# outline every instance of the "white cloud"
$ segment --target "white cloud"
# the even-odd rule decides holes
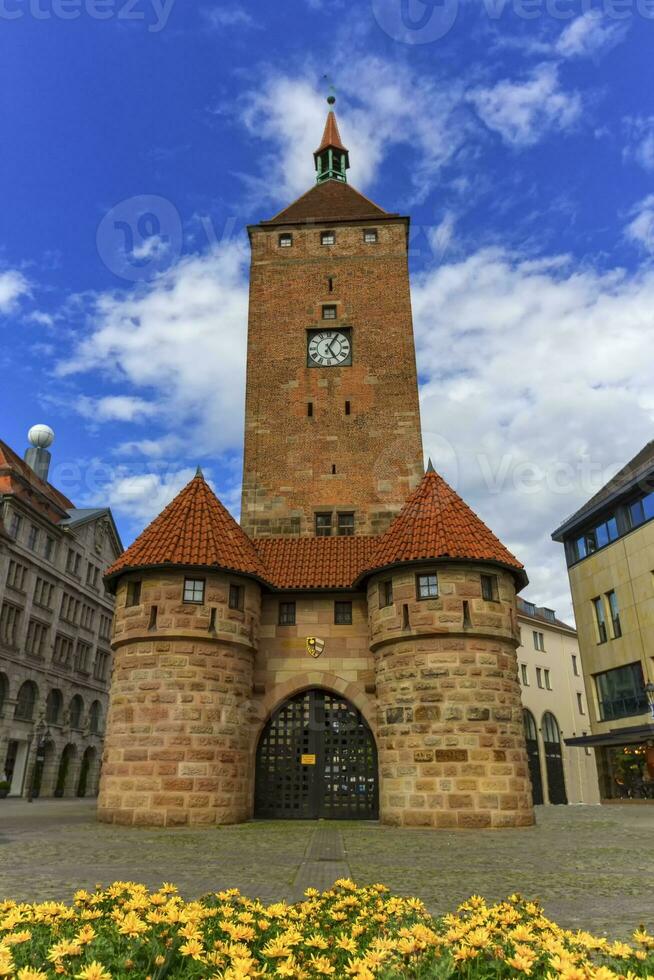
[[[233,27],[245,28],[258,26],[251,15],[243,7],[236,5],[228,6],[217,6],[203,10],[203,15],[213,29],[221,29]]]
[[[6,269],[0,272],[0,314],[6,314],[11,312],[16,308],[18,300],[23,296],[30,294],[30,284],[24,275],[17,270]]]
[[[243,401],[247,307],[247,285],[243,250],[237,242],[212,247],[207,253],[184,258],[154,282],[134,287],[131,291],[102,293],[95,298],[86,335],[67,360],[58,365],[59,375],[98,371],[128,389],[97,401],[98,421],[113,419],[131,420],[157,414],[158,430],[147,434],[146,441],[155,442],[172,435],[182,439],[188,450],[197,445],[200,454],[215,453],[241,443],[243,431]],[[86,414],[93,403],[87,400],[77,406]]]
[[[570,23],[562,32],[555,45],[555,52],[564,58],[579,57],[586,57],[604,52],[615,46],[623,40],[628,30],[628,23],[624,21],[609,21],[601,10],[588,10]]]
[[[490,87],[479,87],[470,91],[469,98],[480,117],[488,128],[499,133],[506,142],[517,147],[533,146],[553,130],[566,130],[580,117],[582,105],[580,95],[575,92],[566,92],[560,87],[557,66],[551,63],[543,63],[536,67],[528,78],[522,81],[503,80]]]
[[[95,422],[106,422],[110,421],[131,422],[149,417],[156,413],[157,409],[155,405],[135,396],[119,395],[96,398],[82,396],[77,399],[75,406],[78,412],[85,417]]]
[[[147,524],[162,511],[165,507],[194,476],[195,468],[180,468],[161,473],[132,473],[124,467],[118,467],[92,494],[82,495],[81,504],[85,506],[109,506],[140,529]]]
[[[562,547],[549,541],[551,532],[646,443],[654,434],[654,400],[651,395],[654,355],[643,341],[654,326],[654,270],[629,276],[620,270],[604,273],[571,265],[561,256],[542,261],[526,261],[500,250],[482,250],[459,261],[430,270],[417,278],[413,292],[419,370],[425,379],[421,394],[425,450],[468,501],[525,564],[532,581],[530,595],[570,616]]]
[[[637,243],[650,253],[654,253],[654,193],[643,199],[633,208],[631,213],[632,219],[625,229],[625,233],[628,238]]]
[[[646,117],[630,118],[626,120],[629,142],[624,152],[625,158],[634,160],[647,171],[654,171],[654,116]]]

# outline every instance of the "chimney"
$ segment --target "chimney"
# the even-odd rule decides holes
[[[51,456],[48,448],[54,440],[54,432],[48,425],[38,424],[31,427],[28,433],[28,439],[31,445],[26,451],[24,457],[25,461],[40,479],[47,483]]]

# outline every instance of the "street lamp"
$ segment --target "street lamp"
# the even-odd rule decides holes
[[[41,719],[36,726],[34,734],[36,738],[36,755],[31,777],[27,801],[32,803],[36,788],[36,780],[39,766],[43,764],[45,757],[45,749],[51,738],[51,736],[48,728]]]
[[[650,681],[645,686],[645,690],[648,702],[652,713],[652,717],[654,718],[654,682]]]

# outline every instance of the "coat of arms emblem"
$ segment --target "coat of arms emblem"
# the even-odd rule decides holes
[[[322,654],[325,645],[325,641],[316,637],[308,637],[306,640],[306,649],[308,654],[313,658],[317,658]]]

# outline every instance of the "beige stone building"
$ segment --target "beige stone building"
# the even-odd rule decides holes
[[[0,778],[10,781],[9,795],[71,796],[96,795],[106,717],[112,656],[110,642],[114,598],[104,589],[103,576],[108,565],[121,553],[122,547],[109,509],[78,509],[47,481],[51,435],[45,427],[36,427],[36,443],[21,460],[6,444],[0,441]]]
[[[520,643],[517,652],[525,722],[525,731],[534,803],[569,804],[599,804],[598,780],[594,752],[587,746],[567,747],[564,738],[589,735],[590,723],[584,686],[582,660],[575,628],[559,620],[552,609],[535,605],[518,597],[517,604]]]
[[[590,724],[590,736],[566,739],[567,744],[591,746],[596,752],[602,798],[608,799],[626,797],[654,799],[654,441],[646,445],[624,468],[552,535],[564,544],[579,635]]]
[[[260,817],[375,819],[404,826],[485,828],[525,826],[534,822],[517,667],[516,593],[528,582],[523,566],[431,466],[423,472],[407,251],[409,218],[381,209],[347,184],[348,155],[331,112],[316,156],[317,184],[292,205],[249,229],[252,253],[248,341],[242,527],[233,520],[199,473],[108,572],[107,583],[116,594],[115,663],[99,804],[100,819],[129,824],[214,824]]]

